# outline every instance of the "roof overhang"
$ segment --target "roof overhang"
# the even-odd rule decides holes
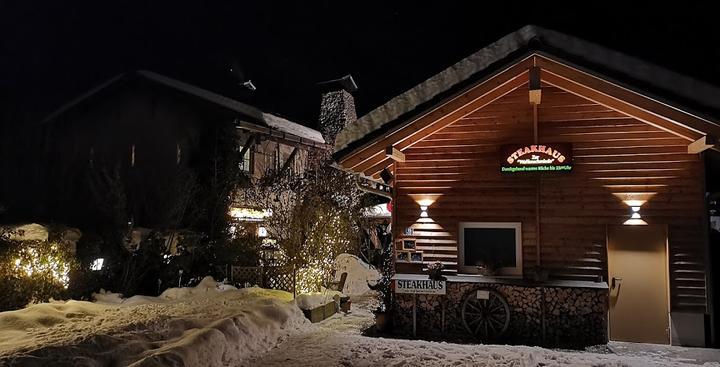
[[[527,85],[529,78],[529,69],[534,66],[540,66],[541,81],[625,114],[682,138],[691,143],[707,135],[720,136],[720,124],[690,111],[673,105],[643,91],[577,65],[546,52],[530,51],[497,71],[409,117],[403,117],[386,124],[369,139],[363,139],[335,154],[336,161],[345,169],[371,177],[378,177],[379,173],[393,162],[385,153],[386,147],[393,146],[400,151],[406,150],[425,137],[445,127],[520,87]]]

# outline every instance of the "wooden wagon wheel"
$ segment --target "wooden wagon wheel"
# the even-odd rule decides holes
[[[493,339],[501,335],[507,330],[510,320],[510,309],[506,301],[502,295],[495,291],[491,290],[475,290],[466,297],[462,307],[462,320],[465,327],[468,332],[484,341]],[[486,292],[487,298],[478,298],[478,291]]]

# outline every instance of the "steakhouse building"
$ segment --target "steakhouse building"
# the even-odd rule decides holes
[[[705,207],[705,154],[718,148],[716,137],[720,136],[720,89],[582,40],[529,25],[501,39],[393,99],[348,126],[341,133],[336,143],[336,159],[344,168],[364,176],[392,181],[396,271],[393,315],[396,331],[437,336],[473,335],[484,341],[580,346],[616,340],[705,346],[711,341],[712,295],[711,268],[708,259],[708,224]],[[428,272],[439,263],[444,265],[445,284],[435,287],[408,282],[398,289],[397,281],[429,282]]]

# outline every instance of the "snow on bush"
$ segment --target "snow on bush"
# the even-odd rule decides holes
[[[335,261],[336,274],[334,280],[339,281],[341,276],[344,272],[348,273],[343,292],[348,295],[361,295],[366,293],[370,290],[367,285],[368,282],[375,283],[380,279],[380,275],[378,271],[356,256],[347,253],[338,255]]]
[[[218,366],[235,365],[252,354],[265,352],[291,331],[300,328],[309,323],[292,301],[292,295],[286,292],[254,288],[224,290],[211,278],[206,278],[197,287],[168,290],[158,297],[137,296],[122,300],[119,294],[103,292],[95,295],[97,303],[74,301],[38,304],[18,311],[0,313],[0,364],[71,366],[103,366],[108,365],[153,366],[179,365],[190,366]]]

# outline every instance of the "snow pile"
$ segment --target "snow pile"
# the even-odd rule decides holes
[[[378,271],[356,256],[349,254],[340,254],[335,261],[335,267],[336,271],[335,280],[339,281],[343,272],[348,274],[342,293],[349,295],[361,295],[366,293],[370,290],[367,285],[369,281],[372,284],[380,279],[380,275]]]
[[[336,291],[325,289],[324,288],[321,292],[317,292],[301,294],[296,297],[295,301],[298,307],[303,310],[310,310],[327,304],[335,301],[335,297],[343,297],[343,293]]]
[[[164,291],[160,296],[156,297],[137,295],[126,299],[122,298],[122,294],[118,293],[113,293],[102,290],[98,293],[93,293],[93,298],[97,303],[114,304],[124,304],[129,305],[153,303],[166,303],[172,301],[180,300],[200,296],[205,296],[220,292],[231,290],[236,290],[237,288],[233,286],[217,282],[211,277],[207,276],[196,287],[170,288]]]
[[[40,304],[18,311],[0,313],[0,365],[10,365],[97,366],[115,365],[140,366],[217,366],[236,365],[253,354],[262,353],[270,349],[289,333],[310,324],[292,301],[292,295],[286,292],[254,288],[223,290],[210,277],[194,288],[168,290],[158,297],[139,296],[123,299],[116,293],[102,293],[95,295],[98,303],[74,301]]]

